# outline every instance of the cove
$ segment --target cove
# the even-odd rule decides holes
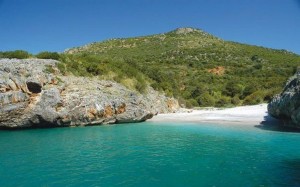
[[[0,131],[0,186],[300,186],[300,151],[299,146],[300,134],[296,132],[283,132],[258,128],[252,126],[234,125],[195,124],[189,123],[168,123],[147,122],[143,123],[71,128],[35,129],[16,131]]]

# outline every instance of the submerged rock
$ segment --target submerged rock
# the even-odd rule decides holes
[[[300,71],[298,71],[294,76],[290,78],[288,82],[286,84],[282,93],[274,97],[268,106],[268,110],[269,114],[275,117],[284,121],[284,125],[290,127],[296,128],[300,128]]]
[[[62,76],[56,68],[58,61],[52,60],[29,59],[25,60],[9,59],[0,59],[0,128],[21,128],[71,126],[80,126],[117,123],[138,122],[147,120],[157,113],[173,112],[179,108],[177,100],[165,96],[149,87],[147,93],[143,95],[128,89],[122,85],[112,81],[99,80],[97,77],[92,78],[68,76]],[[48,68],[53,68],[55,73],[50,73]]]

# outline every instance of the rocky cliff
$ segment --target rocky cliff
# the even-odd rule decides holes
[[[178,103],[175,99],[169,98],[157,92],[151,88],[148,88],[147,93],[143,95],[128,89],[122,85],[112,81],[99,80],[95,76],[94,78],[67,76],[62,76],[57,67],[58,61],[51,60],[29,59],[25,60],[9,59],[0,59],[0,128],[17,128],[40,127],[75,126],[95,125],[104,124],[145,121],[157,113],[173,112],[179,108]]]
[[[272,101],[270,102],[268,106],[268,110],[269,114],[275,117],[284,121],[284,125],[289,127],[300,128],[300,71],[294,75],[294,76],[290,78],[281,94],[274,97]]]

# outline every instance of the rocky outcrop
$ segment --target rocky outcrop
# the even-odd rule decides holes
[[[294,75],[294,76],[290,78],[285,87],[283,91],[280,95],[275,96],[268,106],[268,110],[269,114],[276,118],[281,119],[284,121],[284,125],[289,127],[300,128],[300,71]]]
[[[28,60],[6,59],[0,59],[0,128],[17,128],[40,127],[77,126],[93,125],[144,121],[159,113],[173,112],[179,108],[178,102],[174,99],[166,97],[149,87],[147,93],[143,95],[128,89],[122,85],[112,81],[100,80],[96,77],[92,78],[84,77],[62,76],[56,66],[58,62],[53,60],[27,59]]]
[[[193,28],[188,27],[185,27],[181,28],[177,28],[175,31],[176,34],[182,34],[187,35],[185,34],[193,33],[198,32],[196,33],[201,33],[201,30]]]

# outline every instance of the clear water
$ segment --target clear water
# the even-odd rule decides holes
[[[18,131],[0,131],[0,186],[144,186],[240,186],[300,186],[300,134],[293,132],[279,132],[246,126],[238,126],[195,124],[174,124],[142,123],[140,124],[128,124],[79,128],[38,129]]]

